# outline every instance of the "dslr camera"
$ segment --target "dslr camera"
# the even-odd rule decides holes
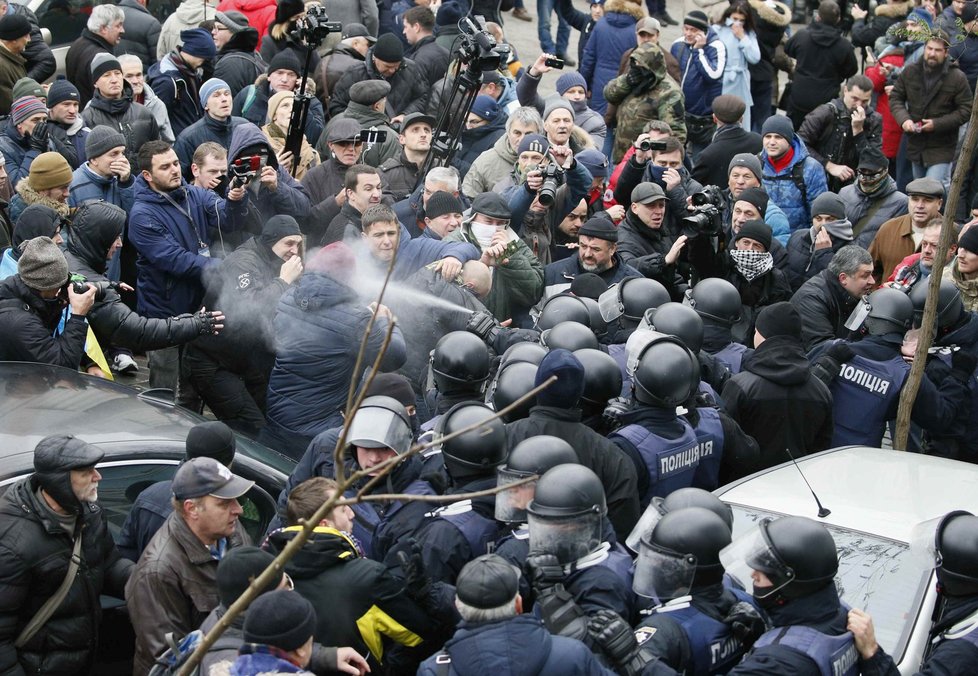
[[[691,195],[692,213],[682,219],[683,227],[683,233],[692,238],[698,235],[715,236],[720,234],[722,230],[722,217],[721,212],[724,200],[721,190],[716,186],[707,186],[701,191]]]
[[[538,199],[541,204],[548,207],[554,204],[557,189],[564,183],[564,170],[554,163],[550,163],[540,169],[543,176],[543,183],[537,194]]]
[[[110,289],[117,291],[120,289],[120,283],[111,280],[99,281],[90,281],[80,275],[72,274],[62,289],[62,296],[67,299],[68,295],[67,290],[70,285],[75,294],[83,294],[87,292],[89,284],[95,287],[95,302],[103,301]]]
[[[499,69],[500,65],[506,63],[510,50],[508,45],[498,45],[495,39],[485,27],[485,20],[477,16],[478,25],[468,16],[458,22],[458,27],[461,33],[459,37],[460,44],[456,51],[462,62],[475,71],[480,72]]]
[[[342,31],[342,26],[340,22],[329,22],[325,6],[320,5],[314,5],[307,9],[306,15],[297,22],[296,28],[288,35],[295,41],[308,47],[317,47],[331,33],[337,33]]]

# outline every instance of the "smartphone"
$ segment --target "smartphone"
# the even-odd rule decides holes
[[[549,57],[545,59],[545,65],[552,68],[559,69],[563,69],[565,65],[564,59],[555,57]]]

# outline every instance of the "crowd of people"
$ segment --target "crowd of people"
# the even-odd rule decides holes
[[[134,675],[163,674],[178,640],[206,633],[313,516],[320,518],[306,544],[209,651],[200,673],[579,674],[893,674],[897,668],[876,643],[871,617],[843,605],[833,582],[839,555],[825,527],[801,517],[764,521],[732,542],[732,513],[710,490],[788,460],[845,444],[884,445],[914,358],[930,274],[941,276],[935,340],[911,414],[910,451],[978,463],[978,442],[966,423],[978,408],[978,189],[973,158],[955,214],[944,213],[978,78],[978,3],[885,0],[874,7],[824,0],[803,17],[778,0],[732,0],[673,19],[662,1],[591,0],[585,13],[566,0],[537,0],[540,54],[519,56],[506,41],[503,15],[533,20],[522,2],[398,0],[185,0],[161,24],[140,0],[93,6],[58,75],[34,15],[21,4],[0,2],[0,360],[50,364],[126,381],[146,353],[150,387],[172,389],[176,403],[216,419],[193,428],[176,477],[141,492],[114,543],[97,502],[101,450],[73,436],[48,436],[35,448],[35,474],[9,487],[0,500],[0,673],[96,673],[100,593],[124,598],[136,634]],[[930,534],[946,609],[926,673],[966,673],[978,658],[972,619],[978,606],[977,517],[954,511]],[[264,541],[254,543],[239,522],[253,484],[234,474],[235,434],[253,437],[296,462]],[[338,496],[392,496],[316,512]],[[461,21],[476,15],[488,20],[474,42]],[[460,109],[457,87],[474,74],[470,105]],[[315,34],[321,7],[342,30]],[[681,25],[680,38],[660,45],[664,24]],[[580,32],[576,60],[569,52],[569,27]],[[364,397],[358,409],[346,410],[351,389]],[[939,242],[950,234],[948,257],[938,261]],[[455,120],[457,139],[441,134]]]

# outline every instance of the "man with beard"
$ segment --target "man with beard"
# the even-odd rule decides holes
[[[550,264],[544,270],[545,280],[544,300],[569,288],[576,276],[585,273],[597,274],[608,286],[619,282],[626,277],[641,276],[639,272],[624,262],[617,252],[618,231],[611,222],[603,218],[597,217],[588,220],[578,231],[578,254]]]
[[[941,181],[926,177],[912,181],[907,185],[908,205],[908,214],[890,220],[882,224],[868,248],[874,260],[874,276],[878,279],[884,279],[890,275],[905,257],[917,251],[923,238],[923,230],[931,220],[941,216],[945,194]]]
[[[937,31],[925,42],[922,59],[904,68],[897,80],[890,95],[890,105],[894,118],[906,134],[907,157],[911,160],[914,178],[930,177],[940,181],[946,188],[949,182],[950,167],[955,155],[959,128],[968,122],[971,108],[972,94],[965,74],[947,61],[949,37],[941,31]]]
[[[379,165],[378,169],[395,201],[399,201],[412,193],[417,185],[419,168],[424,164],[430,150],[432,138],[432,129],[436,122],[434,118],[423,113],[410,113],[402,119],[398,140],[402,147],[400,157],[391,158]]]
[[[852,223],[855,243],[865,248],[869,246],[881,225],[885,222],[906,214],[908,210],[906,195],[897,189],[896,183],[888,173],[888,160],[878,148],[866,148],[860,155],[855,182],[842,188],[838,195],[845,202],[846,218]]]

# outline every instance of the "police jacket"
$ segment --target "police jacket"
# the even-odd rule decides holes
[[[276,340],[276,357],[269,383],[267,406],[267,420],[292,433],[310,436],[342,424],[341,412],[345,407],[347,388],[351,379],[359,380],[361,374],[353,371],[365,328],[372,314],[353,289],[325,274],[308,271],[281,297],[273,324]],[[381,364],[381,370],[394,370],[405,361],[406,348],[400,329],[395,326],[390,344]],[[364,365],[373,364],[387,331],[387,321],[380,317],[374,324],[367,341]]]
[[[572,255],[547,265],[544,269],[544,283],[545,287],[543,300],[569,289],[576,276],[586,272],[580,264],[580,256],[572,251]],[[638,277],[643,276],[635,269],[624,261],[617,252],[613,257],[611,267],[597,274],[609,286],[620,282],[627,277]]]
[[[383,564],[365,558],[349,535],[325,526],[317,526],[304,546],[285,566],[285,571],[293,579],[296,591],[321,610],[314,635],[315,641],[325,645],[354,647],[362,656],[368,652],[378,664],[384,660],[386,643],[393,642],[412,647],[420,645],[426,637],[432,637],[432,621],[408,595],[403,581],[394,577]],[[273,532],[267,540],[266,548],[276,557],[302,528],[296,526]]]
[[[602,542],[595,551],[570,564],[564,565],[565,576],[561,582],[573,597],[576,604],[588,615],[603,609],[611,610],[629,621],[634,611],[635,596],[632,590],[633,562],[631,556],[622,545]]]
[[[138,167],[137,155],[144,142],[161,139],[161,131],[154,114],[146,107],[133,101],[132,86],[127,81],[123,83],[123,94],[121,98],[112,100],[103,98],[96,90],[89,104],[81,114],[86,125],[90,128],[100,125],[105,125],[121,133],[126,138],[126,155],[135,174]]]
[[[180,161],[185,177],[190,178],[190,166],[198,146],[207,141],[215,142],[223,148],[227,149],[231,146],[233,128],[248,121],[241,117],[230,116],[224,120],[217,120],[205,112],[202,117],[180,132],[174,145],[174,149]]]
[[[851,635],[847,633],[847,608],[842,605],[833,583],[819,591],[767,610],[774,628],[759,639],[754,648],[741,663],[728,673],[732,676],[780,676],[786,674],[797,676],[819,676],[826,673],[844,676],[856,676],[858,657]],[[814,630],[823,636],[823,640],[813,642],[812,653],[806,654],[794,640],[793,634],[796,629]],[[792,630],[791,635],[784,630]]]
[[[219,603],[216,582],[216,571],[219,561],[191,530],[179,513],[173,512],[152,539],[134,569],[126,585],[126,600],[129,613],[137,637],[134,661],[134,673],[147,673],[155,660],[167,647],[165,636],[169,632],[182,637],[194,630]],[[226,543],[227,549],[252,543],[239,520]]]
[[[425,73],[419,65],[409,58],[404,58],[397,72],[389,78],[384,78],[375,68],[373,62],[373,48],[371,48],[364,61],[354,64],[338,81],[333,91],[329,105],[329,111],[332,116],[342,113],[350,101],[349,96],[350,87],[357,82],[384,79],[390,83],[392,89],[387,99],[386,110],[390,118],[415,112],[424,112],[429,92],[429,84]]]
[[[77,518],[81,520],[81,564],[67,595],[51,617],[24,647],[16,649],[13,642],[46,601],[53,596],[66,576],[74,539],[38,495],[39,487],[33,477],[27,477],[11,485],[0,499],[0,580],[0,595],[3,599],[3,609],[0,613],[0,671],[6,674],[42,673],[54,676],[87,673],[94,667],[101,615],[99,595],[103,593],[121,598],[133,563],[121,558],[112,540],[101,507],[96,503],[84,503],[84,512]]]
[[[22,361],[51,364],[76,370],[82,362],[88,325],[84,317],[71,315],[65,323],[65,327],[61,335],[53,335],[66,308],[61,301],[45,301],[22,282],[18,274],[0,281],[0,323],[4,328],[0,336],[0,361]]]
[[[754,352],[742,344],[733,342],[732,334],[729,328],[717,325],[710,321],[704,321],[704,334],[703,351],[714,356],[719,361],[730,371],[731,375],[738,373],[742,370],[742,365],[745,358]]]
[[[794,458],[830,448],[833,432],[832,397],[827,387],[811,374],[811,366],[800,343],[789,336],[778,336],[764,341],[743,365],[744,370],[729,380],[722,393],[727,413],[740,424],[741,428],[758,442],[760,459],[757,469],[771,467],[787,460],[785,448],[789,448]]]
[[[806,351],[810,351],[823,342],[837,338],[846,338],[850,332],[845,327],[845,323],[859,300],[851,295],[828,270],[824,270],[806,281],[791,298],[791,303],[795,306],[802,318],[802,339]]]
[[[560,674],[564,676],[610,676],[615,673],[602,665],[594,654],[582,643],[574,639],[551,635],[540,620],[531,615],[523,614],[507,619],[486,623],[461,623],[455,634],[445,645],[443,650],[425,660],[418,670],[418,676],[458,676],[478,673],[499,676],[536,676],[542,674]],[[439,662],[446,659],[450,660],[447,671]]]
[[[698,401],[695,407],[691,409],[683,416],[693,428],[699,443],[702,460],[696,468],[693,479],[693,486],[712,491],[721,486],[747,475],[759,460],[759,448],[757,442],[742,430],[739,424],[722,410]]]
[[[943,430],[931,430],[927,437],[927,453],[936,455],[969,461],[978,460],[978,440],[972,432],[972,422],[978,414],[978,385],[973,378],[968,382],[969,396],[962,414]],[[929,357],[925,371],[927,379],[939,388],[951,376],[950,349],[956,346],[973,354],[978,353],[978,315],[968,312],[954,327],[935,338],[935,346],[940,348],[936,355]]]
[[[636,465],[631,458],[610,440],[598,434],[581,423],[581,411],[577,409],[566,409],[543,406],[536,406],[531,408],[529,417],[506,425],[508,447],[512,448],[523,439],[542,434],[556,436],[568,442],[574,449],[580,463],[595,472],[600,479],[605,491],[609,518],[619,539],[624,540],[636,523],[640,515]]]

